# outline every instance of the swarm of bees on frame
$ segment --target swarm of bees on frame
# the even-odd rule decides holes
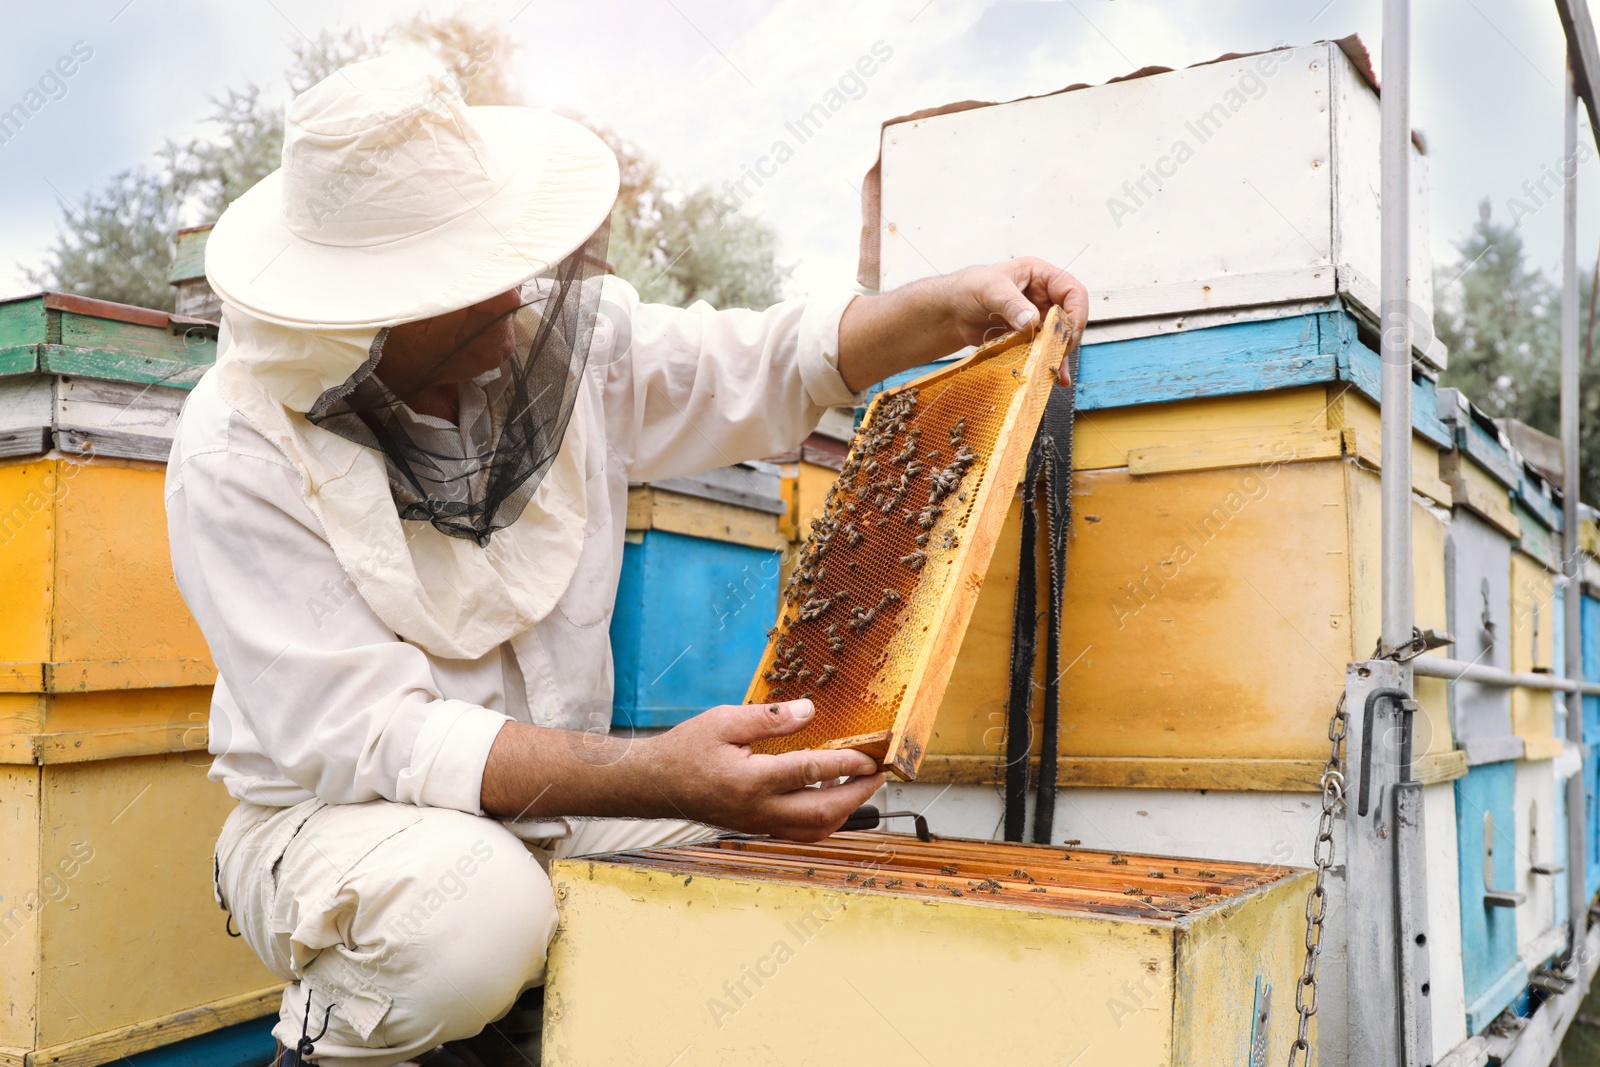
[[[908,596],[927,565],[957,549],[962,541],[955,527],[934,531],[949,508],[967,504],[966,476],[981,457],[964,441],[968,420],[961,416],[943,432],[914,425],[918,409],[918,391],[911,388],[884,398],[859,430],[837,479],[826,497],[784,593],[787,628],[768,630],[768,638],[778,638],[764,675],[770,699],[815,698],[846,668],[853,642],[863,638],[880,657]]]

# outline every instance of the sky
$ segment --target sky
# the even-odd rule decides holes
[[[852,284],[860,223],[858,184],[876,156],[880,122],[915,109],[962,99],[1006,100],[1079,82],[1097,83],[1148,65],[1180,67],[1217,56],[1360,33],[1381,64],[1380,0],[586,0],[485,0],[472,6],[517,49],[519,74],[530,103],[576,113],[615,129],[659,161],[665,174],[685,188],[736,181],[865,54],[889,52],[863,87],[743,205],[777,232],[793,295]],[[38,265],[56,230],[63,206],[125,169],[148,162],[164,140],[202,134],[211,98],[251,82],[286,101],[282,74],[293,42],[331,27],[377,31],[426,4],[398,0],[81,0],[71,4],[17,5],[0,40],[0,112],[22,99],[67,56],[73,74],[0,150],[0,297],[31,291],[23,270]],[[1428,142],[1433,258],[1448,265],[1486,196],[1497,219],[1511,218],[1513,197],[1534,208],[1522,186],[1562,159],[1563,38],[1553,5],[1543,0],[1413,0],[1412,120]],[[1600,237],[1600,162],[1592,152],[1579,171],[1579,261],[1592,265]],[[1561,209],[1553,202],[1521,220],[1532,261],[1556,275],[1561,255]]]

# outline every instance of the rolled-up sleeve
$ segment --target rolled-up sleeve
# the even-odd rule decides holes
[[[223,743],[228,751],[265,756],[295,785],[332,804],[384,799],[479,813],[482,776],[488,753],[507,715],[479,705],[442,696],[424,653],[389,630],[355,591],[299,492],[299,475],[285,464],[260,455],[228,450],[192,455],[169,484],[168,517],[176,581],[209,644],[228,695],[243,721]]]
[[[780,303],[764,311],[716,310],[701,302],[686,309],[640,302],[634,288],[617,279],[607,279],[607,308],[613,320],[606,349],[596,353],[605,375],[605,407],[611,446],[627,467],[630,480],[643,481],[679,476],[790,450],[811,433],[828,407],[855,404],[859,398],[845,384],[838,370],[839,322],[854,293],[842,292]]]

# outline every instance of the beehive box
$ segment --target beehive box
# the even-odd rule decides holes
[[[0,953],[0,1064],[88,1067],[272,1012],[279,986],[241,942],[228,936],[210,889],[211,851],[232,799],[207,777],[207,725],[214,664],[172,578],[163,502],[164,460],[183,396],[214,356],[215,328],[154,312],[56,294],[0,302],[0,625]],[[126,980],[134,960],[141,980]]]
[[[1446,548],[1447,570],[1448,631],[1456,638],[1451,653],[1456,658],[1510,671],[1513,639],[1512,555],[1522,527],[1511,509],[1511,490],[1517,484],[1516,465],[1496,427],[1456,390],[1440,390],[1439,415],[1450,428],[1454,447],[1440,455],[1441,475],[1451,487],[1453,502]],[[1463,681],[1450,686],[1451,717],[1457,740],[1473,764],[1521,757],[1524,749],[1512,726],[1510,689]]]
[[[0,457],[39,454],[53,448],[66,453],[165,461],[182,398],[216,357],[217,323],[56,292],[46,292],[0,302]]]
[[[879,247],[877,278],[864,262],[863,283],[885,289],[964,264],[1037,254],[1093,282],[1092,320],[1101,328],[1115,322],[1122,335],[1168,331],[1231,316],[1281,314],[1284,307],[1343,299],[1372,322],[1380,299],[1379,103],[1366,50],[1354,38],[1233,58],[1010,102],[891,122],[883,128],[879,172],[868,176],[865,228]],[[1417,150],[1411,158],[1412,291],[1417,344],[1441,366],[1446,353],[1433,336],[1426,160]],[[881,173],[881,209],[870,210]]]
[[[815,521],[784,596],[783,608],[745,702],[802,697],[814,700],[817,715],[803,731],[753,745],[759,753],[822,747],[854,747],[873,755],[903,778],[915,778],[940,700],[999,532],[1061,362],[1075,339],[1073,325],[1053,308],[1034,337],[1009,333],[962,360],[875,398],[821,516]]]
[[[1512,494],[1511,510],[1522,533],[1511,558],[1512,613],[1511,666],[1512,671],[1564,674],[1563,648],[1565,620],[1560,587],[1560,512],[1542,479],[1520,466],[1518,483]],[[1518,687],[1511,690],[1512,729],[1523,742],[1526,759],[1551,759],[1562,752],[1564,729],[1557,730],[1557,706],[1564,707],[1563,698],[1551,691]]]
[[[1527,987],[1528,970],[1519,957],[1517,908],[1507,899],[1498,904],[1491,902],[1489,892],[1521,893],[1516,830],[1516,761],[1476,765],[1455,783],[1458,825],[1458,888],[1460,904],[1462,954],[1468,1034],[1478,1034]]]
[[[560,861],[551,869],[561,917],[550,957],[544,1053],[548,1065],[831,1063],[877,1060],[979,1064],[1178,1065],[1245,1064],[1258,1040],[1269,1063],[1284,1062],[1296,1029],[1293,986],[1299,973],[1310,874],[1285,868],[948,840],[925,843],[896,834],[840,834],[818,845],[736,840]],[[618,1004],[628,1005],[628,1025],[617,1025]]]
[[[787,541],[778,528],[786,507],[780,496],[777,471],[765,465],[722,469],[698,476],[631,487],[623,563],[610,632],[616,680],[612,722],[621,728],[669,727],[713,706],[739,702],[743,686],[765,649],[765,633],[776,613],[779,569]]]
[[[0,1062],[13,1067],[87,1067],[274,1011],[281,987],[239,939],[229,937],[211,889],[211,848],[233,801],[220,786],[207,780],[205,754],[182,753],[49,765],[0,765],[0,991]]]

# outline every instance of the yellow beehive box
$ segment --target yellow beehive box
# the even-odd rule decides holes
[[[1563,622],[1558,617],[1560,606],[1556,599],[1556,575],[1541,562],[1519,550],[1511,553],[1512,622],[1511,649],[1511,670],[1521,673],[1563,673],[1564,665],[1554,664],[1554,632]],[[1511,690],[1512,730],[1523,740],[1526,760],[1551,759],[1562,751],[1563,741],[1555,736],[1553,696],[1549,691],[1517,687]]]
[[[211,854],[216,835],[234,802],[205,775],[209,758],[202,752],[41,766],[0,765],[0,989],[0,1063],[14,1067],[86,1067],[272,1012],[281,985],[225,927],[226,917],[211,895]]]
[[[1380,484],[1376,406],[1341,383],[1246,395],[1086,412],[1075,433],[1074,536],[1068,556],[1062,654],[1061,783],[1074,786],[1314,790],[1326,758],[1328,720],[1344,684],[1344,665],[1373,654],[1379,633]],[[1015,502],[953,671],[919,781],[989,783],[1000,778],[1021,509]],[[1413,509],[1417,626],[1445,628],[1444,546],[1451,489],[1440,479],[1438,450],[1417,437],[1413,457],[1418,498]],[[1419,774],[1431,782],[1461,775],[1466,767],[1453,748],[1443,682],[1418,678],[1417,691],[1426,715],[1418,742]]]
[[[1299,971],[1309,873],[1277,868],[948,840],[923,843],[903,836],[842,834],[812,846],[758,840],[678,847],[559,862],[552,871],[561,917],[551,954],[543,1055],[546,1066],[631,1067],[641,1064],[746,1066],[753,1063],[929,1062],[983,1064],[1072,1064],[1076,1067],[1245,1064],[1256,1041],[1272,1063],[1284,1062],[1296,1031],[1293,985]]]
[[[214,667],[198,627],[183,602],[172,575],[163,504],[163,464],[146,461],[52,454],[0,463],[0,670],[0,763],[52,763],[204,748],[204,728]]]

